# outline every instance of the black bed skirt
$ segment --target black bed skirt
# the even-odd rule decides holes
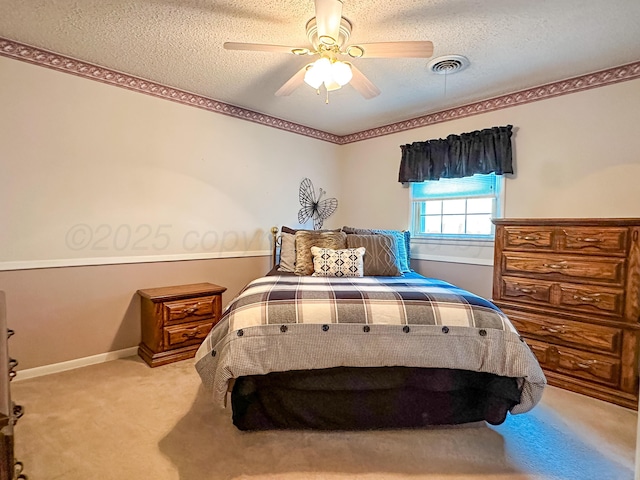
[[[233,424],[241,430],[304,429],[331,430],[356,430],[424,427],[434,425],[450,425],[482,421],[497,425],[504,421],[509,410],[520,402],[521,391],[517,379],[486,373],[434,368],[382,367],[339,367],[328,369],[281,372],[237,378],[232,391]]]

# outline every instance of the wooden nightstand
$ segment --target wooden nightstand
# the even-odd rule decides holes
[[[194,284],[137,290],[141,300],[141,341],[138,351],[139,356],[148,364],[153,367],[193,357],[201,343],[213,326],[220,320],[222,303],[221,297],[226,288],[210,283]]]

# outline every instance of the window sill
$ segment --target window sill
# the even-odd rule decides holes
[[[494,242],[492,239],[448,238],[437,238],[411,237],[411,259],[451,263],[458,263],[476,265],[493,266],[493,260]]]

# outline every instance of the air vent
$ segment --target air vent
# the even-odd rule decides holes
[[[447,75],[457,73],[465,69],[470,63],[466,57],[459,55],[447,55],[438,57],[430,61],[427,65],[430,71],[436,74]]]

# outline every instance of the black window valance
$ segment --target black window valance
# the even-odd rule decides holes
[[[499,175],[507,173],[513,173],[511,140],[512,130],[512,125],[508,125],[455,135],[450,135],[445,139],[437,139],[401,145],[402,156],[399,173],[399,182],[420,182],[442,178],[458,178],[480,174],[486,174],[494,172]]]

